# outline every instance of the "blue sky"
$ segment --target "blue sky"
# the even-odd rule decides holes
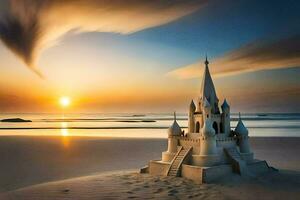
[[[43,9],[35,5],[25,4],[25,12],[42,13],[43,17],[33,14],[29,20],[38,22],[43,33],[50,35],[51,42],[42,38],[36,32],[31,32],[18,43],[18,31],[8,37],[9,31],[22,29],[13,29],[14,24],[6,20],[8,16],[25,24],[12,11],[25,2],[15,2],[10,8],[4,9],[9,3],[2,2],[0,32],[3,43],[0,43],[0,80],[1,85],[0,90],[0,111],[9,112],[51,111],[55,109],[56,99],[63,95],[70,95],[75,100],[73,111],[102,112],[122,111],[127,112],[166,112],[176,110],[184,111],[192,98],[197,98],[200,87],[202,63],[206,53],[211,63],[211,69],[220,99],[227,98],[232,105],[234,111],[257,112],[300,112],[300,96],[297,92],[300,88],[300,49],[299,45],[300,31],[300,2],[295,0],[279,1],[203,1],[199,0],[177,1],[173,5],[175,9],[170,9],[167,1],[141,1],[136,5],[130,1],[115,5],[119,9],[102,14],[92,9],[105,7],[102,0],[88,1],[82,10],[82,4],[73,4],[74,11],[64,21],[64,9],[70,9],[66,3],[50,7],[46,1]],[[22,52],[28,45],[35,48],[30,52]],[[130,13],[124,16],[118,12],[123,8]],[[36,43],[30,43],[28,37],[39,38]],[[22,90],[25,88],[32,88],[32,92],[26,93]],[[42,79],[30,70],[43,74]],[[84,17],[88,13],[92,13],[93,18]],[[42,46],[40,40],[48,45]]]

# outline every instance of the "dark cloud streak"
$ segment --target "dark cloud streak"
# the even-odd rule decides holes
[[[56,0],[10,0],[10,7],[7,13],[0,17],[0,37],[4,44],[26,63],[31,69],[40,74],[36,67],[36,59],[42,50],[52,45],[64,34],[73,29],[79,30],[76,32],[86,32],[93,31],[126,34],[168,23],[193,12],[200,8],[202,5],[206,4],[208,0],[175,0],[171,1],[167,0],[109,0],[70,0],[66,1]],[[7,5],[6,1],[0,4]]]

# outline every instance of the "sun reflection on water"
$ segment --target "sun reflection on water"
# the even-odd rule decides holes
[[[65,148],[68,148],[70,143],[69,133],[68,126],[67,122],[61,122],[61,129],[62,143]]]

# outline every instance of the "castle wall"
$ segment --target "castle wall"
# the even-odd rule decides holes
[[[224,148],[227,148],[236,147],[236,139],[234,138],[227,138],[229,137],[220,138],[216,139],[217,153],[215,156],[200,156],[201,143],[200,138],[200,134],[198,133],[190,133],[188,138],[182,137],[177,137],[179,142],[178,144],[179,146],[183,146],[183,148],[186,148],[193,147],[192,152],[191,162],[190,163],[197,166],[212,166],[218,164],[224,164],[229,163],[229,161],[224,152]],[[251,161],[251,155],[245,154],[245,160],[247,160]],[[167,161],[165,157],[165,155],[163,155],[163,161]],[[174,155],[173,155],[167,160],[172,160],[172,159]]]
[[[202,114],[198,113],[196,114],[194,114],[194,119],[193,117],[194,122],[192,123],[196,124],[194,126],[194,131],[195,133],[199,133],[201,129],[203,126],[203,118]],[[197,121],[199,124],[199,126],[197,126]]]
[[[210,117],[213,123],[216,122],[217,126],[217,134],[222,134],[226,133],[227,136],[228,134],[228,130],[226,128],[226,121],[222,114],[210,114]],[[195,113],[193,118],[191,118],[189,119],[193,120],[194,125],[193,128],[195,129],[193,129],[195,133],[199,133],[201,129],[203,126],[204,120],[203,113]],[[197,128],[197,121],[199,124],[199,128]],[[189,123],[190,124],[190,120]],[[192,125],[188,125],[190,126]]]
[[[211,120],[214,125],[215,121],[217,125],[217,129],[216,134],[220,134],[220,130],[221,130],[220,126],[221,120],[221,115],[219,114],[211,114]]]
[[[194,110],[189,109],[191,110],[189,111],[188,126],[188,132],[195,132],[195,125],[194,114]]]
[[[227,137],[217,136],[217,141],[216,139],[217,144],[217,148],[218,147],[228,148],[237,146],[236,141],[236,139],[232,137]]]
[[[243,159],[244,160],[248,163],[249,163],[253,162],[254,158],[254,154],[252,153],[240,153],[240,154]]]
[[[203,183],[203,172],[202,167],[195,166],[183,164],[182,167],[181,172],[181,176],[186,178],[189,179],[190,179],[198,183]]]
[[[197,166],[202,166],[207,167],[216,165],[220,163],[220,157],[217,153],[216,155],[192,155],[191,164]]]
[[[226,164],[230,162],[227,156],[225,155],[224,148],[230,148],[237,147],[235,138],[225,137],[219,137],[221,138],[217,138],[216,142],[217,142],[218,153],[220,156],[220,164]]]
[[[179,145],[182,146],[184,147],[182,148],[187,148],[192,146],[193,147],[192,152],[192,154],[199,154],[200,152],[200,140],[199,138],[195,139],[197,138],[194,139],[188,138],[180,138],[179,141]]]
[[[176,154],[177,153],[171,153],[173,152],[164,151],[166,152],[162,152],[162,161],[165,162],[171,162]]]
[[[188,165],[183,164],[182,167],[181,176],[194,181],[198,183],[211,183],[218,179],[222,177],[227,176],[232,174],[232,170],[231,165],[222,165],[206,168],[207,167],[203,167]]]
[[[169,169],[171,164],[169,163],[159,161],[151,160],[149,163],[149,173],[153,175],[167,176],[168,172]]]
[[[220,179],[222,177],[227,176],[231,174],[232,174],[232,169],[231,165],[218,165],[220,166],[216,166],[209,168],[204,169],[203,174],[204,180],[203,178],[203,183],[211,183],[218,179]]]
[[[264,161],[259,160],[254,162],[253,162],[247,165],[248,169],[252,174],[259,175],[263,174],[269,171],[270,169],[270,168],[266,161],[262,160]]]

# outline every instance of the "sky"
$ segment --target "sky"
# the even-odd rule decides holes
[[[191,99],[198,99],[205,57],[207,55],[210,62],[210,69],[220,102],[226,98],[233,112],[300,112],[300,2],[295,0],[278,1],[238,0],[219,1],[215,0],[177,0],[173,1],[161,0],[146,1],[146,0],[111,1],[97,0],[71,0],[67,1],[49,0],[3,0],[0,4],[0,112],[40,112],[51,113],[60,112],[61,108],[58,103],[61,96],[70,96],[71,104],[66,112],[147,112],[187,112]]]

